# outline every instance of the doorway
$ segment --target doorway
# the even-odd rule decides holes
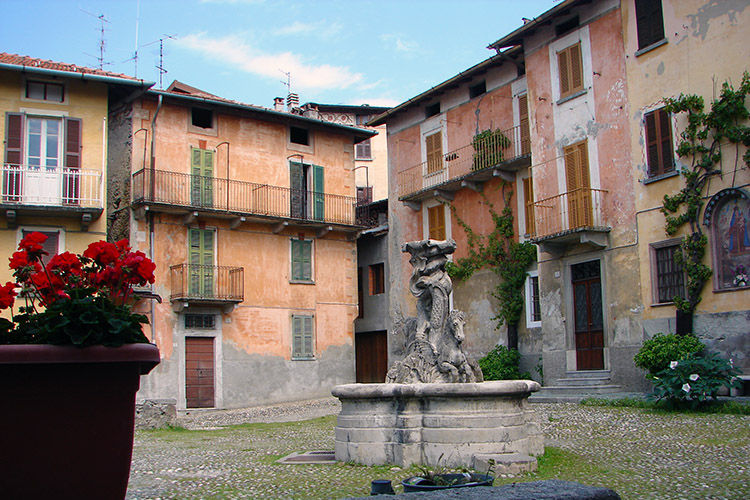
[[[214,337],[185,337],[185,367],[186,401],[186,408],[211,408],[215,406],[214,387]]]
[[[574,325],[576,352],[576,370],[599,370],[604,369],[603,316],[601,281],[601,269],[599,259],[571,265],[571,275],[573,294]]]
[[[356,379],[356,383],[384,383],[388,366],[387,355],[387,331],[374,331],[372,332],[356,332],[355,337]]]

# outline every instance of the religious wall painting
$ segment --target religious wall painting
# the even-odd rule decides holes
[[[704,223],[710,227],[714,258],[714,289],[729,289],[746,287],[750,285],[749,275],[750,271],[750,198],[741,190],[732,188],[721,191],[712,198],[707,206]]]

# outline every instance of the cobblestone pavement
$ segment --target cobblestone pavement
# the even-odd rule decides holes
[[[275,460],[292,452],[333,449],[334,418],[276,425],[264,423],[214,430],[218,427],[249,422],[272,422],[297,420],[338,413],[338,402],[331,398],[294,404],[282,404],[259,408],[223,411],[194,411],[180,417],[178,424],[198,431],[149,431],[136,433],[128,498],[338,498],[368,495],[370,480],[378,478],[394,479],[394,485],[415,471],[388,467],[368,467],[339,463],[332,465],[281,465]],[[533,407],[543,428],[547,446],[555,447],[562,458],[552,468],[541,465],[539,473],[512,478],[499,478],[495,483],[555,478],[614,488],[624,499],[657,498],[729,498],[750,499],[750,417],[733,415],[664,414],[639,409],[591,407],[568,403],[534,403]]]

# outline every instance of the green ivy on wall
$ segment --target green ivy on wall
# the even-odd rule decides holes
[[[494,224],[492,231],[487,235],[477,234],[458,214],[454,204],[449,207],[467,236],[468,248],[468,256],[447,263],[446,268],[452,278],[459,281],[469,279],[475,271],[484,268],[492,269],[500,278],[500,282],[491,295],[498,300],[498,314],[493,319],[497,321],[498,328],[504,324],[515,327],[520,319],[524,303],[523,290],[528,268],[536,259],[536,246],[529,242],[518,243],[514,238],[513,222],[514,220],[510,202],[512,194],[511,190],[505,190],[510,184],[503,182],[501,191],[504,207],[500,214],[487,198],[484,193],[480,193],[483,203],[488,209]]]
[[[750,116],[746,104],[746,98],[750,90],[750,75],[746,70],[739,87],[736,91],[728,82],[723,83],[719,98],[711,103],[710,109],[706,112],[703,96],[681,94],[676,98],[666,98],[665,110],[671,114],[687,113],[688,125],[681,134],[677,150],[678,157],[691,159],[690,166],[681,170],[686,183],[678,193],[664,196],[662,211],[665,216],[665,228],[668,235],[673,236],[686,227],[686,232],[682,239],[680,252],[675,252],[675,262],[684,268],[687,276],[686,297],[675,297],[674,301],[678,309],[691,315],[700,301],[702,291],[711,274],[711,268],[703,262],[708,241],[699,224],[699,218],[703,204],[704,191],[711,177],[722,174],[721,165],[722,155],[721,146],[727,143],[734,144],[736,153],[733,173],[737,171],[740,159],[740,145],[750,148],[750,127],[746,124]],[[741,158],[746,165],[750,167],[750,149],[746,149]]]

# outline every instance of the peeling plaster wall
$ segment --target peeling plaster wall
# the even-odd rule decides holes
[[[164,299],[163,304],[154,304],[153,335],[163,358],[158,368],[143,380],[138,399],[175,398],[178,408],[185,408],[185,337],[214,337],[215,395],[216,407],[230,408],[328,396],[333,385],[354,381],[353,325],[357,314],[356,245],[350,235],[334,230],[321,237],[316,236],[316,229],[290,226],[277,234],[273,233],[270,225],[247,221],[232,229],[228,219],[200,215],[191,225],[185,225],[182,214],[156,213],[130,221],[130,234],[135,247],[147,253],[152,252],[157,267],[154,291]],[[189,108],[166,100],[156,121],[155,158],[157,169],[185,173],[190,171],[190,146],[214,149],[222,140],[230,141],[230,179],[289,187],[289,155],[304,154],[304,162],[323,166],[325,170],[325,193],[354,196],[353,146],[351,136],[323,128],[311,128],[312,146],[299,148],[288,143],[287,125],[217,112],[216,135],[193,132],[188,126]],[[183,312],[215,315],[214,329],[186,330],[183,315],[174,311],[169,298],[172,293],[170,266],[188,262],[188,227],[215,229],[215,264],[221,266],[240,266],[244,268],[244,300],[233,309],[192,304]],[[300,237],[313,242],[313,283],[291,283],[290,239]],[[292,314],[313,316],[314,360],[292,360]],[[150,147],[151,122],[156,106],[154,101],[147,98],[135,103],[132,112],[132,129],[148,128]],[[147,134],[139,133],[132,140],[132,173],[142,169],[141,153]],[[226,147],[219,147],[214,160],[214,176],[226,179]],[[153,248],[149,248],[150,218],[153,218]],[[151,306],[140,306],[150,315]]]
[[[676,193],[685,183],[679,175],[648,182],[646,156],[644,114],[663,106],[663,98],[683,93],[702,95],[707,105],[720,91],[722,82],[729,81],[736,86],[750,66],[750,54],[747,49],[750,38],[750,3],[744,0],[709,1],[699,0],[662,0],[665,43],[638,55],[637,27],[632,2],[623,2],[622,16],[628,85],[630,140],[638,222],[638,246],[639,270],[643,301],[643,338],[647,339],[659,332],[675,332],[675,307],[671,305],[654,305],[651,244],[671,238],[665,234],[663,214],[659,211],[664,195]],[[750,335],[750,289],[715,294],[713,276],[706,285],[694,317],[694,331],[713,349],[732,357],[745,374],[750,373],[750,361],[747,357],[747,340]],[[725,174],[711,178],[706,194],[709,198],[724,188],[744,186],[745,192],[749,192],[750,172],[747,168],[734,169],[735,147],[726,146],[722,148],[721,169]],[[681,132],[686,126],[686,116],[682,114],[671,118],[672,134],[675,149]],[[702,226],[709,239],[705,263],[714,268],[711,229]],[[677,168],[684,168],[689,160],[675,156]]]

